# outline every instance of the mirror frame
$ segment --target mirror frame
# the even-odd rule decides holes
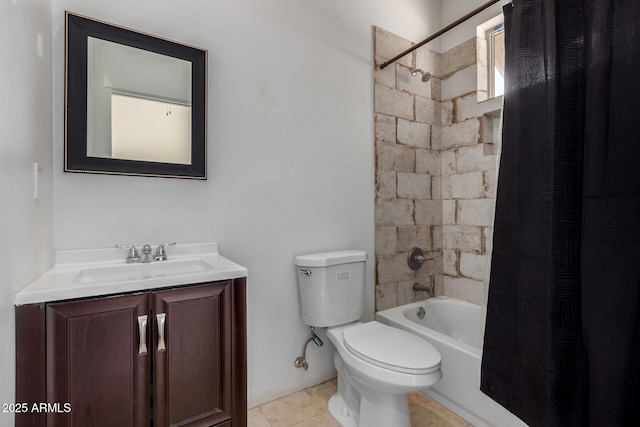
[[[199,179],[206,179],[207,171],[206,123],[207,113],[207,50],[164,39],[144,33],[65,11],[65,137],[64,172],[72,172]],[[89,36],[189,61],[192,65],[192,83],[191,164],[179,164],[110,158],[91,157],[87,155],[87,42]]]

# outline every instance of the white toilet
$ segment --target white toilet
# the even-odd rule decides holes
[[[337,351],[334,355],[334,361],[338,376],[338,392],[329,400],[329,413],[343,427],[410,427],[409,409],[407,395],[435,384],[443,376],[440,369],[441,355],[431,344],[408,332],[373,321],[364,323],[358,321],[363,313],[366,251],[348,250],[298,256],[295,260],[298,272],[302,317],[306,325],[317,327],[328,327],[327,334]]]

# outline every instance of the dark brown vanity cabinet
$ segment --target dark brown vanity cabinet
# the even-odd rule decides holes
[[[50,404],[46,410],[16,414],[16,425],[21,426],[215,426],[246,427],[246,357],[245,278],[225,281],[97,298],[28,305],[17,307],[17,399],[30,404],[44,402]]]

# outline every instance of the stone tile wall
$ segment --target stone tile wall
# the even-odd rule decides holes
[[[410,42],[376,27],[375,32],[374,110],[375,114],[376,188],[375,222],[376,226],[376,310],[381,310],[425,298],[424,292],[415,296],[412,287],[414,282],[436,286],[436,292],[442,295],[442,207],[440,139],[440,110],[438,98],[440,84],[438,74],[439,55],[428,50],[410,54],[382,70],[378,69],[379,64],[411,46]],[[407,257],[412,247],[420,247],[430,259],[416,272],[408,268]],[[430,72],[434,75],[429,82],[422,82],[420,74],[413,76],[410,71],[414,67]]]
[[[442,143],[441,148],[442,170],[443,218],[443,279],[445,295],[481,304],[485,303],[487,272],[489,266],[488,249],[491,245],[495,199],[496,157],[496,141],[494,129],[500,121],[493,119],[499,114],[500,98],[478,103],[478,90],[477,39],[473,38],[441,55],[442,77],[440,100],[442,111]]]
[[[411,287],[414,282],[433,284],[437,295],[446,295],[477,303],[484,303],[486,286],[487,250],[491,243],[495,191],[497,124],[496,115],[500,107],[500,99],[477,103],[476,38],[471,39],[441,55],[423,47],[382,70],[377,69],[380,64],[410,46],[411,42],[376,27],[374,46],[376,68],[374,75],[376,170],[376,311],[426,298],[423,293],[414,294]],[[409,250],[415,246],[422,248],[429,260],[416,273],[408,268],[406,260]],[[414,67],[432,72],[433,78],[424,84],[418,75],[413,77],[409,71]]]

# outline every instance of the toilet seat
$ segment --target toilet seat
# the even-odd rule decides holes
[[[353,326],[344,330],[343,337],[346,348],[357,357],[377,366],[398,372],[413,374],[428,374],[439,370],[441,359],[439,352],[428,342],[406,331],[391,327],[375,321],[371,321]]]

